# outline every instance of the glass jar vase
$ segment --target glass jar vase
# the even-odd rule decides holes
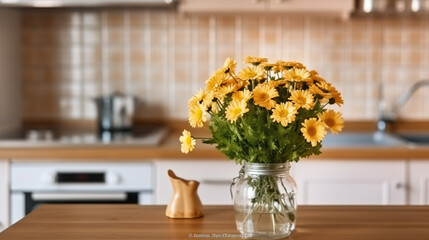
[[[268,239],[279,239],[289,236],[295,228],[297,206],[296,199],[296,183],[289,173],[290,167],[290,163],[263,164],[255,163],[245,163],[240,171],[240,175],[234,180],[231,186],[231,191],[233,198],[237,229],[247,238]]]

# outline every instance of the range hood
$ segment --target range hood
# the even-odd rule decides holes
[[[410,17],[429,16],[429,0],[355,0],[355,9],[352,16],[363,17],[367,16],[382,17]]]
[[[39,7],[43,8],[60,7],[97,7],[112,6],[110,7],[119,6],[137,6],[160,7],[166,7],[174,5],[177,0],[0,0],[0,7]]]

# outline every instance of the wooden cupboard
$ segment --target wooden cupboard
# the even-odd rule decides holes
[[[402,205],[407,203],[407,162],[404,160],[361,160],[357,161],[343,160],[303,160],[293,166],[293,175],[297,183],[298,191],[298,203],[312,205]]]
[[[217,1],[209,0],[182,0],[179,5],[179,11],[187,13],[278,13],[301,14],[311,14],[329,16],[338,16],[342,18],[348,17],[353,8],[354,4],[354,0],[326,0],[322,1],[314,0],[215,0]]]
[[[305,159],[297,163],[292,164],[291,175],[295,178],[298,189],[298,204],[303,205],[401,205],[408,203],[408,162],[404,160],[318,160],[309,160]],[[155,203],[160,204],[168,204],[172,193],[171,186],[167,176],[167,170],[172,169],[179,176],[183,178],[197,180],[201,182],[198,192],[203,204],[232,204],[230,196],[230,184],[232,179],[237,176],[240,167],[232,161],[218,160],[184,161],[175,160],[171,161],[160,160],[155,163],[156,172]],[[426,168],[429,169],[429,161]],[[429,180],[429,172],[427,175]]]

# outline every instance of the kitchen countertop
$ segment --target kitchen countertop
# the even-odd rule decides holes
[[[117,141],[108,143],[95,139],[93,133],[89,138],[81,134],[73,135],[69,135],[62,141],[4,141],[0,140],[0,159],[11,159],[15,161],[39,160],[46,161],[125,161],[150,161],[163,159],[176,160],[210,160],[225,159],[224,155],[216,150],[214,146],[206,145],[197,140],[197,145],[194,151],[188,154],[182,154],[180,151],[179,137],[183,128],[189,129],[187,122],[180,122],[177,124],[167,124],[169,131],[154,132],[162,134],[153,134],[152,141],[149,145],[145,138],[138,141]],[[367,159],[389,160],[396,159],[429,159],[429,145],[414,145],[404,144],[391,145],[363,144],[354,146],[349,144],[344,144],[343,137],[344,133],[337,136],[328,136],[323,143],[322,154],[318,156],[311,157],[311,159],[336,159],[340,160]],[[371,123],[355,123],[346,125],[353,131],[356,132],[368,131],[373,124]],[[200,137],[204,137],[209,136],[207,131],[200,129],[191,129],[192,133]],[[414,123],[405,125],[409,128],[413,126],[419,129],[429,125],[425,123]]]
[[[43,205],[18,222],[7,229],[0,234],[0,239],[9,240],[42,239],[46,240],[53,239],[57,240],[62,239],[149,239],[154,240],[169,239],[241,239],[235,225],[234,214],[232,206],[204,206],[204,217],[195,219],[172,219],[165,217],[165,206],[119,205]],[[409,240],[426,239],[429,234],[429,206],[299,206],[298,211],[296,229],[288,239],[295,240],[332,240],[339,239],[356,240],[366,239],[389,240]]]

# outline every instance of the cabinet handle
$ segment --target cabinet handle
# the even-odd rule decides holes
[[[229,185],[231,184],[231,180],[219,180],[203,179],[205,180],[201,180],[202,185],[203,184],[212,185]]]
[[[406,184],[405,184],[401,182],[397,182],[395,186],[396,189],[405,189],[406,188]]]

